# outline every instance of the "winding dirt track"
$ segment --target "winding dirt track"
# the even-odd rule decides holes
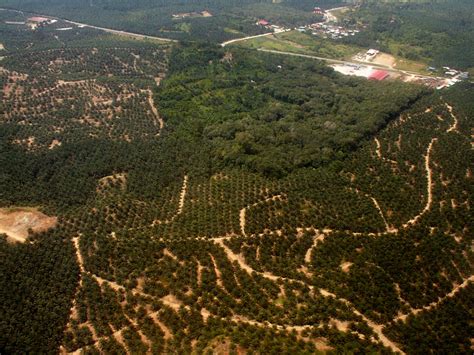
[[[161,117],[158,111],[154,102],[153,95],[152,91],[149,89],[147,90],[148,96],[148,102],[150,106],[152,112],[155,118],[155,119],[158,123],[160,130],[156,135],[156,136],[160,136],[161,133],[164,128],[164,121]]]
[[[446,132],[448,133],[451,132],[458,132],[458,120],[456,116],[454,115],[452,106],[445,102],[445,105],[448,110],[450,114],[453,119],[453,124],[448,128]]]
[[[320,240],[322,242],[325,238],[326,235],[323,233],[319,233],[319,231],[316,231],[317,235],[313,240],[313,243],[311,247],[306,252],[304,260],[306,264],[310,264],[311,263],[311,259],[312,251],[317,245]]]
[[[427,152],[425,156],[425,167],[427,179],[427,200],[425,206],[421,212],[410,220],[404,225],[405,228],[416,223],[426,212],[430,210],[432,203],[433,198],[433,194],[432,189],[433,191],[432,171],[430,165],[430,157],[433,145],[434,142],[438,139],[433,137],[427,149]]]
[[[234,253],[224,242],[230,236],[209,239],[223,249],[228,259],[232,262],[236,262],[240,268],[250,274],[255,273],[273,281],[284,280],[290,282],[298,283],[307,287],[313,292],[318,292],[321,296],[334,298],[348,306],[354,314],[360,316],[378,337],[383,345],[395,352],[403,353],[396,343],[387,338],[383,333],[384,325],[375,323],[355,308],[353,304],[346,299],[338,297],[326,289],[319,289],[300,280],[277,276],[269,272],[262,272],[254,270],[240,253]],[[424,157],[427,183],[427,200],[423,209],[419,214],[402,226],[406,228],[415,223],[431,208],[433,196],[433,173],[431,169],[431,156],[433,145],[437,138],[431,138]],[[300,325],[298,326],[266,323],[262,323],[235,314],[231,320],[263,327],[274,326],[278,329],[299,332],[305,329],[317,327],[320,325]],[[408,314],[397,316],[394,320],[405,320],[409,314],[417,314],[423,310],[429,310],[434,308],[447,298],[452,297],[461,289],[465,287],[474,280],[474,274],[456,287],[448,294],[439,300],[419,309],[414,309]],[[242,208],[239,212],[240,229],[242,237],[253,237],[246,234],[246,214],[248,209],[272,200],[280,199],[283,195],[272,196]],[[173,219],[183,211],[188,181],[188,177],[185,175],[179,199],[177,211]],[[365,195],[373,202],[385,224],[387,231],[384,233],[396,233],[397,230],[389,225],[377,200],[369,195]],[[312,250],[320,240],[324,239],[326,233],[332,232],[332,230],[324,230],[323,233],[319,233],[315,236],[313,244],[305,254],[305,262],[310,263]],[[100,284],[107,282],[112,288],[118,291],[125,290],[124,287],[112,281],[105,280],[97,276],[92,275]],[[160,301],[174,309],[178,309],[181,305],[179,301],[165,298]],[[82,271],[84,272],[83,261],[78,248],[78,238],[74,238],[79,263]],[[383,159],[380,142],[376,140],[376,156]],[[208,310],[201,309],[204,319],[208,318],[212,315]],[[457,126],[456,119],[447,132],[455,131]],[[131,290],[135,294],[152,297],[137,290]],[[195,239],[210,240],[204,237]],[[214,260],[214,267],[217,268]]]
[[[239,221],[241,232],[241,233],[244,237],[248,237],[245,231],[246,221],[246,211],[251,208],[270,201],[274,201],[282,198],[283,194],[279,194],[267,198],[263,200],[247,206],[241,209],[239,213]]]
[[[188,175],[185,175],[183,181],[182,189],[180,195],[180,196],[177,213],[176,215],[180,215],[182,212],[184,207],[185,199],[187,191],[188,181]]]
[[[79,241],[79,237],[77,236],[72,239],[75,249],[76,257],[78,261],[79,267],[81,272],[84,273],[86,272],[84,266],[84,264],[81,252],[80,253]]]
[[[377,334],[381,342],[387,347],[391,349],[395,352],[404,353],[398,346],[384,335],[383,330],[383,326],[372,321],[356,309],[354,307],[351,302],[343,298],[339,298],[334,294],[329,291],[322,289],[316,289],[323,297],[332,297],[344,303],[351,308],[352,311],[357,315],[363,318],[363,319],[373,331],[373,332]],[[284,277],[280,277],[268,272],[258,272],[248,265],[242,255],[234,253],[230,248],[226,246],[222,239],[215,242],[223,248],[230,261],[236,261],[242,269],[249,273],[249,274],[256,273],[272,281],[284,280],[301,284],[307,287],[314,292],[316,288],[300,280],[297,280]],[[308,327],[307,325],[302,327]]]
[[[453,288],[454,289],[443,297],[438,299],[438,301],[433,302],[428,305],[421,308],[415,309],[413,309],[410,313],[401,315],[394,318],[394,321],[406,321],[407,317],[410,315],[415,315],[422,311],[428,311],[433,309],[439,305],[441,303],[447,299],[450,298],[454,297],[460,290],[468,286],[470,282],[474,282],[474,275],[472,275],[466,279],[459,285]]]
[[[176,212],[171,218],[164,221],[163,221],[156,219],[151,223],[151,227],[152,227],[159,224],[168,224],[172,222],[181,214],[182,214],[185,202],[187,191],[189,178],[186,174],[183,179],[183,183],[182,186],[178,203],[178,207]]]
[[[389,233],[393,233],[397,232],[397,230],[389,225],[378,202],[374,197],[370,196],[370,198],[378,211],[381,217],[384,222],[386,229],[387,232]]]
[[[381,159],[382,159],[381,148],[381,146],[380,141],[376,138],[374,138],[374,140],[376,144],[376,153],[378,158]]]

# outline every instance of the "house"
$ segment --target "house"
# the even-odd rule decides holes
[[[381,81],[385,79],[389,76],[388,72],[381,70],[375,70],[369,75],[368,79],[371,80],[376,80]]]
[[[48,18],[42,17],[31,17],[27,19],[27,22],[40,24],[45,23],[46,23],[50,20]]]
[[[27,19],[26,24],[33,30],[40,26],[45,25],[51,23],[51,20],[48,18],[43,17],[39,17],[35,16],[36,17],[31,17]]]
[[[313,13],[319,15],[324,15],[325,13],[325,11],[319,7],[316,7],[313,9]]]
[[[371,56],[371,57],[376,55],[380,52],[378,50],[374,49],[369,49],[366,54],[368,55],[366,56]]]

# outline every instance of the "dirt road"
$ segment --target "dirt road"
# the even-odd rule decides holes
[[[86,27],[95,29],[114,34],[122,36],[126,36],[141,39],[147,39],[163,41],[168,42],[179,42],[176,40],[155,36],[141,34],[125,31],[103,27],[96,26],[84,23],[74,21],[42,13],[25,12],[18,10],[14,9],[0,8],[1,11],[10,11],[23,14],[25,13],[38,16],[43,16],[52,19],[58,20],[81,27]]]
[[[438,139],[433,137],[427,149],[427,152],[425,156],[425,167],[427,179],[427,200],[425,206],[421,212],[406,223],[404,226],[404,228],[417,222],[420,217],[424,214],[431,208],[433,196],[432,189],[433,191],[432,171],[430,165],[430,157],[432,149],[433,143]]]

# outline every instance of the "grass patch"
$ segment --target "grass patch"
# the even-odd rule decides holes
[[[254,38],[244,42],[240,42],[239,45],[251,48],[262,48],[280,51],[292,52],[293,53],[313,55],[335,59],[349,59],[363,49],[356,46],[352,46],[321,38],[311,35],[305,33],[301,33],[297,31],[291,31],[270,36]]]

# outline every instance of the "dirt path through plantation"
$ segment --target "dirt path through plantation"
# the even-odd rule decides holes
[[[380,206],[378,202],[374,197],[370,196],[369,197],[372,201],[374,205],[378,211],[385,225],[386,231],[388,233],[395,233],[399,231],[395,228],[389,225]]]
[[[176,212],[171,218],[164,221],[163,221],[156,219],[151,223],[151,227],[152,227],[159,224],[168,224],[174,221],[175,218],[182,214],[185,202],[188,186],[188,179],[189,181],[188,175],[184,175],[183,182],[178,203],[177,211]]]
[[[84,273],[86,272],[84,266],[84,264],[81,252],[80,253],[79,240],[79,236],[77,236],[72,239],[75,249],[76,256],[79,266],[81,272]]]
[[[239,221],[241,232],[241,233],[244,237],[248,237],[245,231],[246,223],[246,211],[250,208],[254,207],[260,204],[265,203],[269,201],[274,201],[282,198],[283,194],[279,194],[267,198],[263,200],[247,206],[241,209],[239,213]]]
[[[448,128],[446,132],[448,133],[451,132],[458,132],[458,120],[456,116],[454,115],[453,111],[453,107],[447,103],[445,103],[445,105],[448,110],[450,114],[453,119],[453,124]]]
[[[183,181],[183,183],[180,195],[177,212],[175,216],[180,215],[182,212],[184,207],[185,199],[187,191],[188,183],[188,177],[189,176],[185,175]]]
[[[317,245],[319,241],[323,242],[325,238],[325,234],[321,233],[318,232],[320,231],[316,231],[316,234],[314,240],[313,238],[313,243],[310,248],[309,248],[305,254],[305,256],[304,260],[306,264],[310,264],[311,260],[312,251]]]
[[[240,211],[239,216],[239,221],[241,232],[241,234],[245,237],[247,237],[245,230],[246,220],[246,208],[242,208]]]
[[[381,159],[382,159],[381,148],[381,146],[380,141],[376,138],[374,138],[374,140],[376,144],[376,153],[378,158]]]
[[[156,135],[156,136],[160,136],[161,133],[164,128],[164,121],[161,117],[155,105],[154,99],[153,98],[153,94],[151,90],[149,89],[147,90],[148,96],[148,102],[150,106],[152,112],[155,118],[155,123],[157,120],[160,130]]]
[[[427,152],[425,156],[425,167],[427,179],[427,200],[425,206],[421,212],[406,223],[404,225],[405,228],[416,223],[426,212],[430,210],[432,203],[433,196],[432,189],[433,191],[432,171],[430,165],[430,157],[433,145],[434,142],[438,139],[433,137],[427,149]]]
[[[415,315],[421,312],[422,311],[428,311],[433,309],[439,305],[441,303],[447,299],[450,298],[454,297],[460,290],[466,287],[467,287],[470,282],[474,282],[474,275],[471,275],[470,277],[464,280],[461,284],[456,286],[447,294],[444,297],[440,298],[436,301],[431,303],[426,306],[422,307],[423,308],[414,309],[410,312],[406,314],[401,315],[394,318],[394,321],[398,321],[400,320],[404,322],[405,322],[408,316],[412,314]]]
[[[369,319],[355,308],[350,301],[338,297],[334,294],[324,289],[317,289],[322,296],[335,298],[344,303],[357,315],[363,318],[364,320],[369,326],[378,336],[381,342],[387,347],[391,349],[395,352],[404,353],[398,346],[384,335],[383,330],[383,325],[375,323]],[[280,277],[268,272],[258,272],[248,265],[242,255],[236,254],[225,244],[223,240],[219,240],[215,243],[223,248],[230,261],[235,261],[239,264],[240,268],[244,270],[250,274],[255,273],[259,274],[268,279],[273,281],[282,280],[299,283],[307,287],[314,292],[315,287],[307,284],[301,280],[291,279],[284,277]]]
[[[374,138],[374,140],[376,144],[376,153],[377,157],[383,161],[396,166],[398,163],[394,160],[387,158],[383,157],[381,150],[381,145],[380,141],[376,138]]]

